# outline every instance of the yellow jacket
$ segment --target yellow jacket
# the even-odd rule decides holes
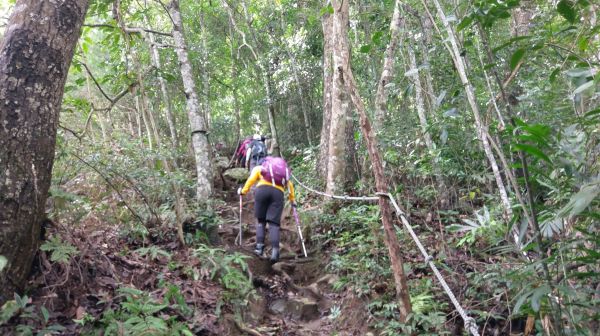
[[[273,185],[271,181],[264,179],[261,174],[262,167],[257,165],[251,172],[251,174],[245,184],[241,192],[242,196],[249,192],[250,188],[256,183],[258,182],[257,186],[267,185],[278,189],[285,193],[284,187],[277,185]],[[295,195],[293,183],[290,181],[287,182],[287,188],[290,194],[288,195],[290,202],[295,202]]]

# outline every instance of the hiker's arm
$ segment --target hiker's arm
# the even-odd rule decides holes
[[[260,178],[260,174],[261,170],[260,167],[255,167],[252,171],[250,176],[246,182],[241,192],[242,195],[245,195],[250,189]]]
[[[289,194],[289,198],[290,202],[295,203],[295,192],[293,184],[291,181],[288,181],[287,186]]]

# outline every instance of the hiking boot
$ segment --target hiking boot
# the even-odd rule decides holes
[[[270,260],[272,264],[278,262],[279,258],[279,249],[277,248],[273,248]]]
[[[254,252],[257,256],[262,257],[264,250],[264,244],[256,244],[256,246],[254,250]]]

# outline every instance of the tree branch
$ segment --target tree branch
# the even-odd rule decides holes
[[[145,32],[146,33],[150,33],[163,36],[172,37],[172,34],[170,33],[163,32],[150,29],[142,27],[126,27],[125,30],[126,33],[137,33],[141,34]],[[119,27],[107,24],[84,24],[85,27],[97,28],[104,27],[104,28],[119,29]]]
[[[86,71],[104,97],[108,100],[112,102],[112,100],[106,93],[96,79],[87,65],[87,64],[82,62],[81,64],[83,65],[86,70]]]

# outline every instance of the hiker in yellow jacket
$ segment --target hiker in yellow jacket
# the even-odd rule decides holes
[[[238,188],[238,194],[243,195],[247,194],[253,185],[258,184],[254,195],[255,203],[255,217],[257,218],[256,233],[256,247],[254,251],[258,256],[262,256],[264,251],[265,224],[269,222],[269,236],[272,247],[271,262],[277,262],[279,258],[280,224],[282,212],[284,207],[284,192],[287,187],[289,194],[288,196],[292,206],[296,207],[295,200],[294,187],[292,183],[289,179],[291,174],[286,162],[282,158],[276,157],[267,157],[262,165],[256,166],[252,171],[243,188]]]

